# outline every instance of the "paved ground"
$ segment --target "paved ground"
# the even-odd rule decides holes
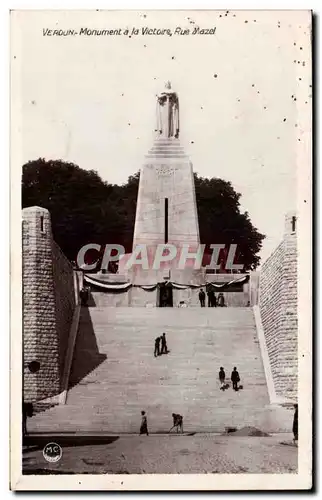
[[[292,443],[292,434],[278,434],[267,437],[239,437],[210,434],[182,435],[154,435],[146,436],[128,435],[105,437],[62,437],[33,439],[34,445],[25,446],[23,454],[23,469],[25,474],[42,474],[50,472],[64,474],[78,473],[103,474],[180,473],[297,473],[298,449]],[[54,440],[62,445],[63,453],[61,460],[55,464],[47,463],[43,457],[42,450],[45,443]]]

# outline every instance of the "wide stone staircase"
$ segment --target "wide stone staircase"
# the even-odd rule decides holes
[[[261,356],[252,309],[248,308],[140,308],[118,307],[112,308],[82,307],[80,322],[70,379],[70,385],[66,405],[57,406],[32,418],[28,423],[30,432],[80,432],[127,433],[138,432],[142,409],[147,412],[149,432],[167,432],[172,425],[171,413],[181,413],[184,418],[184,432],[221,432],[230,426],[241,427],[251,425],[268,432],[291,431],[293,413],[280,407],[270,407]],[[220,366],[224,367],[228,379],[234,366],[238,369],[243,387],[237,393],[230,388],[221,392],[218,376]],[[169,354],[154,358],[154,339],[166,331]]]

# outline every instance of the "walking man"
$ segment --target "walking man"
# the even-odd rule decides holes
[[[231,379],[234,391],[238,391],[238,383],[240,380],[239,374],[236,367],[235,366],[231,374]]]
[[[161,354],[167,354],[168,352],[166,339],[166,335],[164,332],[161,338]]]
[[[155,340],[154,357],[156,357],[160,355],[160,343],[161,337],[157,337]]]
[[[223,390],[225,383],[225,372],[223,367],[220,367],[219,376],[219,378],[221,386],[221,390]]]
[[[169,430],[169,434],[172,430],[172,429],[177,428],[177,433],[178,433],[180,428],[182,434],[183,432],[183,417],[179,414],[172,413],[173,421],[173,425],[171,429]]]
[[[199,293],[199,299],[201,307],[205,307],[205,300],[206,296],[204,291],[203,290],[202,288]]]
[[[141,422],[140,431],[140,435],[145,434],[148,436],[149,435],[148,431],[147,422],[147,418],[145,412],[146,411],[141,411]]]

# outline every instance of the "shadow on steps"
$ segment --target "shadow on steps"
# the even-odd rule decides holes
[[[31,434],[23,437],[23,454],[34,451],[39,450],[43,450],[44,446],[50,442],[54,442],[60,445],[62,448],[71,447],[94,445],[108,445],[114,442],[119,439],[119,436],[81,436],[77,435],[59,436],[51,435],[53,436],[44,435],[46,436],[34,436]]]
[[[104,354],[99,353],[97,342],[91,318],[87,307],[82,307],[81,311],[78,334],[77,335],[69,383],[69,389],[76,385],[86,376],[90,373],[105,360],[107,356]]]

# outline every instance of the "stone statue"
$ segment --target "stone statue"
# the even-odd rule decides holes
[[[171,83],[168,81],[165,86],[165,90],[161,94],[157,95],[157,130],[161,136],[165,138],[172,138],[170,137],[179,138],[179,101],[177,93],[173,92],[171,89]]]

